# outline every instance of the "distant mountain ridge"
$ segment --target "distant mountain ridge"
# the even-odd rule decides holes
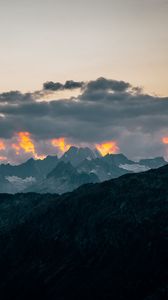
[[[164,164],[165,166],[165,161],[163,157],[157,157],[153,159],[141,159],[139,162],[140,165],[145,165],[149,167],[150,168],[158,168],[163,166]]]
[[[0,174],[5,177],[6,176],[17,176],[21,178],[25,178],[31,176],[33,176],[37,178],[45,177],[45,175],[49,173],[56,165],[58,162],[58,157],[56,156],[48,156],[43,160],[36,160],[32,158],[31,158],[25,162],[19,165],[1,164],[0,167]]]
[[[151,159],[143,159],[138,162],[133,161],[129,159],[123,154],[107,154],[106,156],[102,156],[96,149],[91,149],[87,147],[83,148],[79,148],[72,146],[68,151],[63,154],[61,158],[54,156],[49,156],[42,160],[36,160],[32,158],[24,163],[17,166],[13,166],[9,164],[5,165],[4,164],[0,165],[0,192],[16,193],[19,192],[28,192],[26,191],[45,193],[49,192],[54,193],[63,193],[69,191],[71,191],[84,183],[99,182],[116,178],[125,174],[146,171],[152,168],[158,168],[168,163],[162,157],[158,157]],[[53,175],[57,171],[57,177]],[[69,178],[74,176],[73,180]]]
[[[88,183],[92,183],[99,182],[99,178],[94,174],[80,173],[72,166],[70,162],[68,162],[60,161],[54,169],[48,174],[46,178],[41,181],[38,182],[24,190],[24,192],[28,192],[47,193],[55,193],[62,194],[73,190],[84,184]]]

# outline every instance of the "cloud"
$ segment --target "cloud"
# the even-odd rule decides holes
[[[25,102],[32,102],[34,100],[31,93],[26,93],[24,94],[19,91],[11,91],[9,92],[5,92],[0,94],[0,104],[9,104],[7,103],[11,104],[15,104]]]
[[[40,90],[35,91],[30,93],[22,93],[19,91],[12,91],[1,93],[0,94],[0,105],[5,105],[7,104],[12,105],[24,103],[30,103],[43,98],[44,96],[52,94],[54,92],[59,91],[70,90],[79,89],[83,88],[83,87],[85,83],[81,81],[77,81],[69,80],[63,84],[59,82],[48,81],[43,84],[43,88]]]
[[[127,90],[132,87],[131,86],[129,83],[123,81],[119,81],[110,79],[106,79],[102,77],[101,77],[96,80],[92,81],[90,81],[86,86],[86,88],[85,93],[89,93],[97,91],[108,91],[119,92],[123,92]]]
[[[64,85],[64,89],[71,89],[69,90],[73,89],[82,88],[84,86],[84,82],[78,82],[71,80],[70,81],[66,81]]]
[[[61,82],[57,82],[49,81],[44,83],[43,86],[43,90],[56,91],[67,90],[65,89],[70,90],[80,88],[82,88],[84,84],[84,82],[78,82],[71,80],[67,81],[66,80],[65,84],[59,83]]]
[[[56,91],[63,90],[63,84],[62,84],[58,82],[47,81],[49,82],[45,82],[43,85],[43,89],[45,90]]]
[[[0,105],[0,120],[0,138],[9,140],[18,132],[30,132],[35,141],[40,153],[44,153],[40,149],[47,149],[48,153],[52,153],[53,150],[51,145],[50,140],[63,137],[67,139],[70,144],[79,144],[84,143],[89,144],[99,144],[103,142],[113,140],[117,141],[120,151],[131,157],[138,157],[162,155],[167,151],[167,145],[162,142],[163,136],[168,136],[168,97],[161,98],[161,97],[145,94],[142,89],[137,88],[126,82],[102,78],[82,84],[81,94],[77,97],[66,99],[55,100],[48,102],[44,101],[38,102],[30,95],[19,93],[14,96],[10,91],[7,96],[1,96],[0,99],[4,98],[8,99],[5,105]],[[69,81],[68,86],[73,86],[74,81]]]

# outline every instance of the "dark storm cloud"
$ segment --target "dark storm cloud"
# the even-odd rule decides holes
[[[62,84],[58,82],[47,81],[49,82],[45,82],[43,85],[43,89],[46,90],[56,91],[63,90],[63,84]]]
[[[149,153],[151,148],[151,154],[163,154],[163,146],[161,142],[161,136],[168,134],[168,97],[162,98],[145,94],[140,89],[132,87],[129,83],[122,81],[109,80],[104,78],[100,78],[86,83],[82,90],[82,94],[75,98],[62,99],[49,102],[23,101],[17,102],[19,105],[13,105],[12,101],[8,101],[8,105],[0,105],[0,136],[5,138],[11,136],[18,131],[29,131],[38,141],[62,136],[68,137],[75,142],[81,142],[96,143],[116,138],[122,151],[131,156],[142,155],[145,151]]]
[[[33,98],[31,93],[26,93],[24,94],[19,91],[12,91],[8,92],[5,92],[0,94],[0,103],[8,103],[15,104],[23,102],[29,102],[33,101]]]
[[[65,84],[59,83],[61,82],[57,82],[49,81],[44,83],[43,85],[43,89],[46,90],[54,91],[67,90],[65,89],[70,90],[80,88],[82,88],[84,84],[84,82],[78,82],[71,80],[67,81],[66,80]]]
[[[64,89],[71,89],[69,90],[73,89],[82,88],[84,86],[84,82],[78,82],[71,80],[67,81],[66,81],[64,85]]]
[[[87,85],[86,88],[86,92],[91,93],[93,90],[93,92],[97,90],[100,91],[111,91],[109,90],[116,92],[123,92],[127,90],[127,89],[131,87],[132,86],[128,83],[123,81],[119,81],[108,79],[106,79],[102,77],[94,81],[90,81]]]

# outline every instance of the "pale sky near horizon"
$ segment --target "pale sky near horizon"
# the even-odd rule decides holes
[[[70,79],[77,80],[88,80],[95,79],[101,76],[129,82],[134,85],[143,86],[145,91],[163,96],[168,96],[168,86],[167,82],[168,72],[168,0],[87,0],[83,1],[77,0],[54,0],[0,0],[0,39],[1,43],[0,50],[0,92],[13,90],[30,91],[40,89],[43,83],[50,80],[63,82]]]

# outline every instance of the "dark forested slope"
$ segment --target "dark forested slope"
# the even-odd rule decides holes
[[[56,195],[18,194],[13,196],[5,194],[0,195],[0,299],[48,299],[52,300],[81,299],[93,299],[154,300],[167,299],[168,293],[168,166],[138,174],[129,174],[116,179],[99,184],[90,184],[82,186],[73,192],[60,196]]]

